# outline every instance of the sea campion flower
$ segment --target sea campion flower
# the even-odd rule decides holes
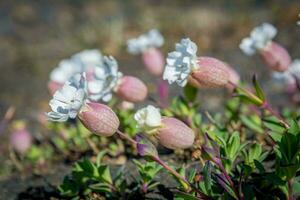
[[[137,111],[134,117],[135,120],[137,121],[138,125],[139,128],[143,128],[150,129],[159,127],[161,124],[161,117],[160,110],[157,108],[151,105],[148,105],[148,106],[141,109]]]
[[[49,104],[52,110],[51,112],[47,113],[47,116],[49,120],[53,121],[57,121],[61,122],[66,121],[70,118],[72,119],[76,118],[77,115],[82,106],[85,102],[87,98],[86,88],[86,84],[85,75],[77,74],[76,75],[71,77],[64,85],[61,89],[55,92],[52,99]]]
[[[50,93],[54,95],[54,92],[62,87],[66,81],[68,81],[72,76],[76,74],[85,72],[88,80],[90,79],[93,74],[93,73],[95,66],[102,65],[103,63],[103,57],[100,51],[98,50],[92,49],[94,50],[85,50],[75,54],[69,59],[65,59],[61,61],[57,67],[50,73],[50,80],[48,83],[48,88]]]
[[[66,121],[70,118],[73,119],[78,116],[83,125],[92,132],[98,135],[105,136],[110,136],[115,133],[119,126],[119,120],[116,115],[108,106],[98,103],[92,103],[88,101],[87,96],[87,92],[85,76],[80,74],[78,74],[70,78],[60,90],[56,91],[52,99],[49,104],[52,110],[52,111],[46,114],[49,120],[53,121],[57,121],[61,122]]]
[[[176,50],[168,54],[167,60],[167,64],[164,72],[163,79],[168,81],[170,85],[175,82],[180,86],[183,87],[189,82],[194,86],[198,88],[208,88],[221,87],[225,86],[228,82],[228,75],[227,68],[226,64],[221,61],[214,58],[208,57],[201,57],[197,58],[197,45],[188,38],[180,40],[182,42],[176,44]]]
[[[168,148],[173,149],[181,148],[182,149],[188,148],[192,146],[195,138],[195,135],[192,129],[178,119],[170,117],[162,117],[158,109],[150,105],[137,111],[134,117],[138,124],[138,127],[143,130],[147,133],[155,136],[158,140],[160,144]]]
[[[286,70],[291,63],[291,59],[289,54],[286,49],[277,43],[271,40],[277,35],[277,29],[272,25],[268,23],[263,23],[263,24],[255,28],[251,32],[250,37],[245,38],[241,41],[240,45],[240,49],[247,55],[251,56],[258,52],[265,63],[271,70],[282,72]]]
[[[146,98],[147,94],[147,88],[145,84],[139,79],[135,77],[129,76],[122,76],[122,73],[118,71],[118,63],[114,58],[110,56],[111,57],[104,57],[103,61],[103,65],[96,67],[94,71],[94,76],[93,80],[89,81],[88,85],[89,93],[90,98],[94,101],[101,100],[105,101],[109,101],[112,96],[112,92],[114,92],[120,97],[124,100],[131,102],[141,102]]]
[[[92,100],[97,101],[101,99],[102,100],[106,102],[112,99],[112,92],[113,88],[117,86],[119,80],[122,76],[122,73],[118,71],[118,64],[116,60],[111,56],[107,57],[105,56],[103,59],[103,64],[101,65],[96,66],[94,70],[94,76],[92,80],[88,82],[88,89],[90,93],[89,96]]]
[[[287,90],[293,92],[291,91],[295,91],[297,88],[297,81],[299,81],[300,79],[300,59],[295,59],[291,64],[288,69],[287,71],[281,73],[279,72],[275,72],[273,73],[273,77],[277,80],[283,82],[286,87],[287,85]]]
[[[32,144],[32,137],[30,133],[27,129],[23,121],[18,121],[13,124],[13,131],[10,136],[10,143],[15,151],[16,151],[21,154],[27,153],[25,152],[28,151]]]
[[[141,54],[143,62],[146,68],[150,73],[154,75],[159,76],[162,74],[164,66],[164,57],[161,52],[158,48],[162,46],[164,42],[164,39],[162,35],[155,29],[151,29],[148,33],[141,35],[140,36],[136,38],[130,39],[127,41],[128,48],[128,52],[132,54]]]

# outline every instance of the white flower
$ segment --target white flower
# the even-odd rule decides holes
[[[129,39],[127,42],[128,50],[129,53],[134,54],[138,54],[142,53],[146,51],[150,48],[157,47],[155,48],[160,47],[162,46],[164,42],[164,38],[163,37],[158,30],[154,29],[152,29],[147,33],[143,34],[136,38]]]
[[[250,34],[250,37],[244,38],[241,42],[239,46],[240,48],[245,54],[250,55],[254,55],[256,51],[265,48],[266,45],[275,37],[277,33],[277,29],[272,25],[268,23],[263,23],[263,24],[253,29]]]
[[[163,75],[163,79],[168,81],[170,85],[171,84],[175,82],[180,86],[183,87],[185,86],[188,80],[188,77],[192,70],[196,69],[197,63],[197,45],[188,38],[184,39],[182,39],[181,42],[176,44],[176,51],[174,51],[168,54],[168,56],[166,60],[167,64]]]
[[[80,74],[76,74],[69,79],[60,90],[56,91],[52,99],[49,104],[52,110],[51,112],[46,113],[47,116],[49,120],[62,122],[68,120],[68,118],[75,119],[80,109],[85,102],[86,98],[86,84],[85,75]]]
[[[291,64],[288,69],[288,70],[282,73],[278,72],[275,72],[272,74],[275,79],[279,81],[283,81],[286,84],[295,84],[295,78],[299,79],[300,81],[300,59],[295,59]]]
[[[94,79],[88,82],[89,98],[95,101],[97,101],[101,99],[106,102],[110,100],[112,97],[112,90],[117,86],[118,82],[118,81],[122,75],[122,73],[118,71],[118,64],[117,62],[112,56],[108,57],[105,56],[103,59],[103,64],[101,65],[96,66],[94,70]]]
[[[103,60],[103,57],[100,51],[95,49],[91,49],[93,50],[84,50],[78,53],[75,54],[70,58],[79,65],[81,65],[83,70],[85,71],[89,69],[89,68],[93,68],[97,65],[98,65],[102,64]]]
[[[85,72],[89,73],[93,71],[94,67],[97,65],[102,65],[103,61],[103,57],[100,51],[98,50],[85,50],[80,52],[73,55],[70,59],[66,59],[62,60],[59,64],[50,74],[50,80],[59,83],[64,84],[69,78],[78,73],[82,73]]]
[[[69,78],[73,76],[74,74],[81,73],[82,71],[81,67],[75,63],[71,60],[64,59],[66,60],[62,60],[59,64],[58,67],[53,70],[50,74],[50,80],[54,81],[58,83],[62,83],[62,84],[66,82]]]
[[[161,117],[160,110],[151,105],[147,105],[149,106],[143,108],[139,110],[135,113],[134,118],[137,122],[139,127],[142,128],[152,128],[157,127],[161,125]]]

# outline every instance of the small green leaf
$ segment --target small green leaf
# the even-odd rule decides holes
[[[184,95],[186,99],[190,102],[194,102],[197,96],[197,92],[198,92],[197,88],[194,87],[189,84],[187,84],[184,88]]]
[[[259,83],[258,83],[256,75],[254,75],[252,80],[253,82],[254,87],[256,91],[256,94],[260,99],[261,100],[264,102],[265,102],[265,96],[263,91]]]
[[[205,188],[208,194],[210,194],[212,185],[211,174],[212,173],[211,170],[211,165],[209,161],[208,160],[205,164],[204,168],[203,169],[204,182]]]

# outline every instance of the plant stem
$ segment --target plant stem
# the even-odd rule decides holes
[[[96,155],[100,152],[100,151],[94,142],[88,137],[84,138],[86,139],[86,141],[91,148],[94,152]]]
[[[17,170],[21,172],[23,170],[23,166],[22,165],[18,159],[12,147],[9,147],[9,155],[11,160],[15,166],[16,166]]]
[[[164,162],[157,156],[152,156],[151,159],[159,164],[176,177],[183,181],[185,183],[196,192],[201,196],[201,199],[211,199],[208,197],[200,191],[190,183],[189,182],[186,178],[182,176],[176,171]],[[121,138],[126,140],[133,144],[136,148],[137,145],[137,142],[131,138],[126,134],[122,132],[119,130],[115,131],[118,133]]]
[[[229,175],[226,171],[223,165],[222,164],[218,164],[216,163],[219,167],[221,171],[224,175],[227,180],[234,191],[238,198],[239,199],[243,200],[245,198],[243,198],[235,187],[235,186]]]
[[[173,175],[185,183],[192,189],[197,193],[200,195],[200,199],[211,199],[205,195],[205,194],[200,191],[194,186],[184,177],[178,173],[178,172],[168,165],[158,157],[156,156],[151,156],[152,160],[156,162],[163,167]]]
[[[284,128],[289,128],[289,124],[276,112],[271,108],[270,104],[266,101],[261,107],[262,108],[268,111],[277,118],[279,119],[280,123],[286,127]]]
[[[264,101],[264,103],[261,99],[251,92],[229,81],[229,85],[230,84],[234,87],[239,89],[243,92],[249,96],[253,99],[254,99],[258,102],[261,102],[261,104],[260,108],[264,109],[268,111],[273,115],[280,120],[280,122],[286,127],[284,128],[289,128],[289,124],[276,112],[273,110],[267,100]]]
[[[125,139],[131,143],[135,146],[137,145],[137,142],[130,137],[126,134],[122,132],[119,130],[116,131],[122,139]]]
[[[292,183],[292,179],[289,179],[288,182],[288,200],[294,200],[293,193]]]

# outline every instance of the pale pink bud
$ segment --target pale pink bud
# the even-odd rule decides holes
[[[107,106],[103,104],[92,102],[89,103],[85,103],[79,112],[78,116],[81,121],[86,128],[92,132],[98,135],[103,136],[107,136],[105,137],[111,136],[116,132],[119,126],[119,120],[115,113],[112,110],[112,109]]]
[[[161,52],[161,51],[155,48],[150,48],[149,50],[145,51],[142,55],[142,59],[147,70],[152,74],[156,76],[161,76],[163,72],[165,63],[164,61],[164,57]]]
[[[229,79],[229,75],[227,71],[227,65],[223,62],[214,58],[208,57],[199,57],[197,63],[197,69],[194,70],[189,77],[189,82],[194,86],[198,88],[212,88],[223,87],[228,83]]]
[[[50,95],[54,95],[54,94],[57,90],[62,88],[63,84],[53,81],[49,81],[47,86],[48,88],[48,92],[49,90]]]
[[[237,72],[237,71],[233,69],[233,68],[228,65],[227,66],[227,71],[229,75],[229,81],[235,85],[237,85],[238,84],[240,80],[240,76]],[[232,84],[228,83],[227,82],[226,87],[227,89],[231,91],[235,88],[234,87]]]
[[[160,144],[168,148],[173,149],[183,149],[191,147],[193,145],[195,137],[194,131],[185,124],[179,120],[175,118],[170,117],[166,117],[162,119],[162,128],[159,129],[157,133],[157,137]]]
[[[31,135],[25,127],[24,127],[16,129],[13,133],[12,133],[10,138],[10,142],[13,148],[19,153],[23,154],[31,147],[32,143],[32,137]]]
[[[289,54],[286,49],[282,47],[282,46],[275,42],[269,42],[269,43],[265,48],[261,50],[260,54],[264,62],[270,69],[275,71],[282,72],[286,71],[291,63],[291,58]]]
[[[135,77],[131,76],[123,76],[117,86],[115,90],[115,91],[119,97],[120,97],[124,100],[131,102],[141,102],[146,99],[147,93],[147,88],[145,84],[139,79]]]

